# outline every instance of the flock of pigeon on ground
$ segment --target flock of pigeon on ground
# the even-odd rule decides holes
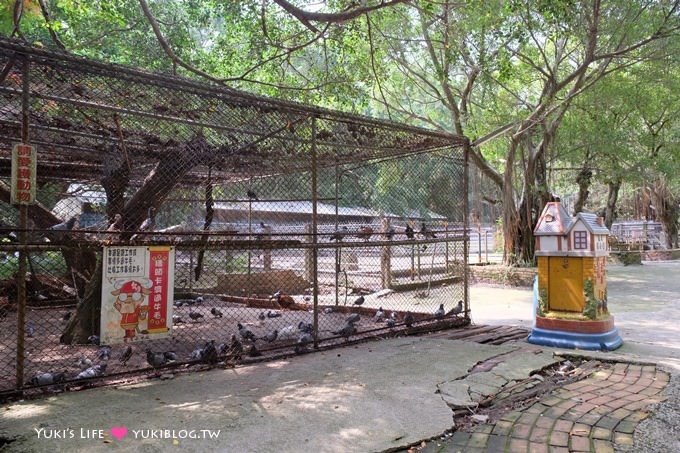
[[[290,325],[279,329],[275,329],[258,337],[251,328],[241,322],[236,323],[237,333],[231,335],[230,341],[216,345],[215,339],[206,342],[203,346],[192,351],[189,363],[202,363],[213,367],[221,361],[225,364],[234,364],[242,360],[244,356],[255,357],[262,355],[257,346],[258,342],[268,344],[276,342],[294,340],[294,350],[296,354],[306,353],[314,342],[315,329],[312,323],[301,321],[296,325]],[[79,358],[77,364],[81,370],[73,379],[83,379],[99,377],[105,374],[108,362],[112,357],[112,346],[104,345],[97,350],[96,360],[100,363],[94,364],[92,359],[83,356]],[[385,322],[390,329],[400,322],[409,328],[418,322],[409,310],[400,320],[396,312],[386,313],[381,306],[370,319],[375,323]],[[164,351],[160,352],[146,349],[147,363],[155,370],[178,361],[178,355],[173,351]],[[334,335],[348,340],[359,332],[357,326],[361,320],[361,313],[352,313],[346,318],[344,326],[337,330],[328,330]],[[36,375],[26,383],[33,386],[44,386],[62,384],[67,380],[66,373],[47,372]],[[204,303],[201,296],[194,299],[181,299],[173,301],[176,308],[189,307],[188,316],[195,322],[199,322],[205,316],[193,308]],[[443,302],[433,314],[434,319],[439,320],[452,316],[456,317],[463,312],[463,301],[459,300],[455,307],[446,312]],[[126,365],[134,353],[132,346],[128,345],[117,359],[122,365]],[[258,316],[259,321],[281,317],[281,311],[261,311]],[[223,318],[223,313],[216,307],[212,307],[210,313],[215,318]],[[33,337],[35,328],[30,321],[26,328],[27,336]],[[97,345],[101,342],[97,335],[91,335],[88,339],[88,343]],[[353,306],[361,306],[365,301],[364,296],[360,296],[353,302]],[[180,324],[185,321],[178,315],[173,315],[173,323]],[[283,296],[280,291],[270,297],[275,301]],[[323,312],[327,314],[333,313],[333,307],[326,307]],[[63,319],[70,317],[68,312]]]

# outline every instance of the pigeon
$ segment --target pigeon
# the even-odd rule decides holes
[[[274,312],[270,310],[271,311],[268,311],[266,315],[268,319],[269,318],[275,318],[280,317],[282,316],[280,312]]]
[[[52,226],[48,228],[49,230],[58,231],[69,231],[73,229],[77,221],[77,217],[74,216],[65,221]]]
[[[236,335],[232,334],[231,338],[231,342],[229,346],[228,353],[233,360],[241,360],[243,356],[244,351],[242,343],[238,339]]]
[[[314,327],[312,323],[304,322],[305,321],[300,321],[298,325],[298,329],[303,332],[305,333],[312,334],[314,333]]]
[[[223,313],[218,309],[214,307],[212,307],[211,310],[211,314],[216,318],[221,318],[223,317]]]
[[[260,222],[259,225],[256,230],[256,240],[261,241],[265,239],[265,237],[268,227],[264,222]]]
[[[120,236],[114,232],[119,232],[123,230],[123,219],[122,214],[115,214],[113,222],[108,226],[107,231],[111,233],[106,235],[106,241],[114,241],[118,240]]]
[[[436,237],[435,233],[429,230],[424,222],[421,223],[420,233],[423,237],[423,238],[427,239],[431,238],[432,239],[436,238]]]
[[[65,373],[61,373],[45,372],[47,373],[42,373],[35,376],[28,381],[26,385],[40,386],[47,385],[51,385],[61,383],[65,381]]]
[[[185,305],[189,306],[202,304],[204,300],[202,296],[199,296],[194,299],[189,298],[187,299],[179,299],[174,301],[173,303],[177,308],[181,307]]]
[[[62,320],[64,322],[68,322],[71,318],[71,312],[67,312],[63,315]]]
[[[174,315],[173,313],[172,318],[173,325],[174,324],[180,324],[184,323],[184,320],[178,315]]]
[[[126,365],[127,361],[131,358],[133,351],[131,346],[128,346],[121,356],[119,357],[118,361],[124,365]]]
[[[259,199],[257,193],[252,190],[248,189],[250,190],[247,190],[246,194],[249,200],[253,200],[258,201]]]
[[[198,312],[192,311],[190,309],[189,316],[193,321],[197,321],[202,318],[204,318],[204,315]]]
[[[193,351],[192,352],[190,356],[191,360],[199,360],[199,361],[203,359],[204,349],[205,348],[198,348]]]
[[[92,366],[92,362],[89,358],[83,357],[81,357],[78,359],[78,363],[77,363],[81,370],[87,369],[88,368]]]
[[[342,242],[343,238],[348,235],[349,232],[347,227],[346,226],[342,226],[340,230],[336,230],[334,233],[329,236],[329,240],[331,241]]]
[[[267,334],[261,339],[269,343],[271,343],[275,341],[277,339],[278,335],[278,330],[274,329],[276,330],[274,330],[268,334]]]
[[[100,376],[104,374],[108,365],[105,363],[103,364],[95,365],[84,370],[79,373],[76,377],[76,379],[92,378]]]
[[[463,310],[463,301],[459,300],[456,306],[447,312],[446,316],[452,316],[450,315],[456,316],[462,312]]]
[[[292,338],[297,336],[298,332],[298,331],[295,326],[291,325],[285,327],[279,331],[278,335],[279,339],[283,340]]]
[[[407,238],[412,240],[413,239],[415,238],[415,233],[412,227],[408,224],[407,224],[405,228],[405,234]]]
[[[139,229],[141,231],[153,231],[155,228],[155,209],[153,206],[149,207],[147,213],[147,217],[140,226]]]
[[[359,296],[353,303],[353,305],[361,306],[365,301],[365,299],[363,295],[361,296]]]
[[[252,342],[256,341],[256,338],[253,332],[248,327],[244,326],[240,323],[237,323],[238,331],[240,336],[245,340],[252,341]]]
[[[346,320],[347,323],[349,324],[353,324],[359,322],[361,317],[359,313],[353,313],[353,314],[349,316]]]
[[[90,335],[87,340],[89,344],[93,344],[98,345],[100,344],[100,337],[97,335]]]
[[[247,354],[251,357],[257,357],[262,355],[260,351],[256,348],[255,344],[253,344],[249,346]]]
[[[32,321],[28,321],[26,325],[25,330],[26,336],[30,338],[34,337],[35,331],[34,325]]]
[[[205,344],[203,351],[202,358],[201,356],[202,361],[210,365],[215,365],[218,361],[218,354],[217,350],[215,346],[215,341],[211,340]]]
[[[325,307],[327,308],[323,308],[325,309],[323,310],[325,314],[329,314],[333,313],[333,308],[331,307]]]
[[[260,312],[259,316],[258,314],[258,319],[263,321],[264,320],[266,319],[266,316],[264,312]]]
[[[351,335],[357,332],[357,330],[353,323],[348,323],[341,329],[337,331],[331,332],[335,335],[343,336],[347,341]]]
[[[168,362],[173,362],[177,361],[177,354],[173,351],[167,351],[163,353],[163,354],[165,358]]]
[[[97,359],[101,361],[106,361],[110,360],[111,352],[111,347],[109,346],[103,346],[98,350]]]
[[[411,312],[407,312],[404,318],[404,323],[407,327],[411,327],[415,320]]]
[[[389,317],[386,319],[386,323],[389,328],[393,328],[396,324],[397,321],[396,314],[395,312],[391,312]]]
[[[389,227],[384,233],[385,238],[389,240],[392,240],[395,234],[395,230],[393,227]]]
[[[379,307],[374,316],[373,319],[374,322],[382,322],[384,319],[385,314],[382,308],[383,307]]]
[[[300,335],[297,341],[294,350],[296,354],[300,354],[306,350],[308,345],[314,341],[313,336],[309,333],[305,332]]]
[[[146,352],[147,358],[147,363],[153,367],[153,368],[157,368],[162,366],[166,364],[168,360],[162,352],[158,353],[154,352],[149,349],[148,348]]]
[[[441,319],[445,316],[445,312],[444,305],[443,302],[438,309],[434,312],[434,317],[437,319]]]

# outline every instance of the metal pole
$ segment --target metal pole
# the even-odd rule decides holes
[[[312,133],[312,150],[311,175],[312,197],[312,265],[313,289],[313,314],[314,336],[314,347],[318,349],[318,333],[319,335],[318,322],[318,263],[317,212],[317,158],[316,135],[316,117],[312,117],[311,131]]]
[[[18,302],[17,325],[16,381],[16,389],[22,389],[24,385],[25,347],[25,331],[26,291],[26,276],[27,266],[26,261],[27,251],[23,248],[19,250],[17,278],[17,298]],[[24,58],[22,68],[22,109],[21,116],[22,120],[21,131],[22,144],[29,145],[29,92],[30,88],[29,79],[30,63],[28,57]],[[27,207],[24,203],[19,206],[19,220],[20,224],[19,243],[25,246],[27,241]],[[36,275],[31,277],[35,279]]]
[[[341,257],[341,253],[339,248],[335,248],[334,252],[335,256],[335,306],[339,306],[339,274],[341,270],[341,266],[340,261]],[[337,234],[339,227],[338,209],[339,197],[339,188],[340,176],[339,172],[337,156],[336,155],[335,176],[335,230]]]
[[[465,311],[470,316],[469,287],[468,251],[469,233],[468,229],[469,225],[468,218],[469,211],[468,194],[469,160],[469,141],[465,141],[464,150],[463,185],[463,235],[464,233],[463,248],[464,288],[464,293]]]

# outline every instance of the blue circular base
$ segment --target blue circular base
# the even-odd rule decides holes
[[[594,334],[576,333],[536,328],[533,328],[527,339],[529,343],[546,346],[571,349],[611,351],[616,349],[622,345],[623,341],[616,328],[604,333],[598,334]]]

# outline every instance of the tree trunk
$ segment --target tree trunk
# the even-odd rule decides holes
[[[620,178],[615,180],[608,182],[608,192],[607,201],[604,212],[604,222],[606,227],[611,230],[612,225],[616,217],[616,205],[620,188],[622,182]]]
[[[591,185],[593,173],[589,166],[590,166],[589,159],[589,151],[587,151],[583,165],[576,178],[576,180],[579,189],[577,198],[573,210],[573,216],[582,211],[587,201],[589,194],[589,189]]]
[[[680,212],[678,205],[678,201],[669,188],[665,180],[658,180],[651,188],[651,193],[654,199],[655,210],[657,219],[661,224],[666,237],[666,242],[664,245],[668,248],[678,248],[678,216]]]
[[[84,293],[83,297],[76,307],[76,311],[65,328],[60,338],[62,344],[86,344],[90,335],[99,334],[100,326],[100,308],[102,281],[102,271],[101,260],[97,260],[93,277],[89,281]]]

